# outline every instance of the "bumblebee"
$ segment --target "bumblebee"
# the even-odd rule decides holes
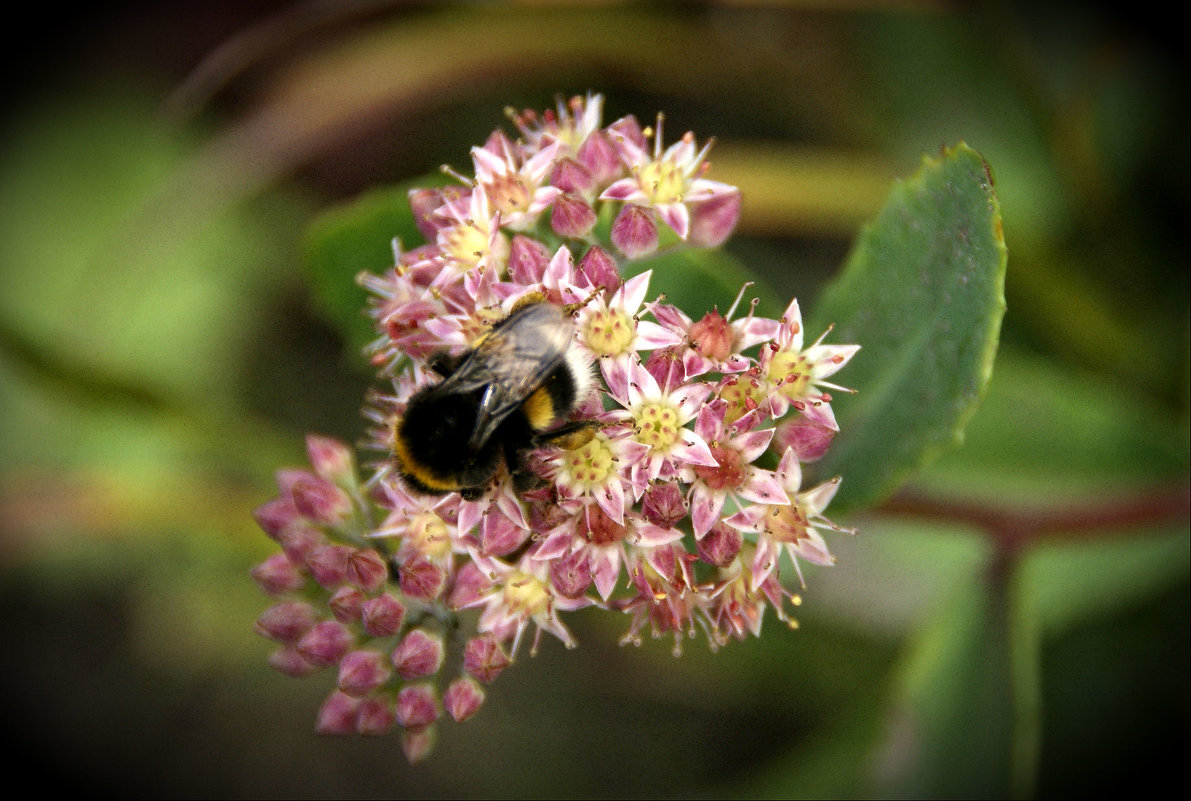
[[[528,474],[524,460],[528,451],[575,436],[582,445],[582,431],[592,428],[589,423],[565,421],[587,396],[592,387],[591,368],[580,352],[571,347],[574,329],[569,310],[534,296],[495,325],[471,350],[453,357],[444,353],[432,358],[429,365],[443,380],[415,391],[392,429],[391,446],[396,468],[410,489],[426,494],[443,494],[457,490],[467,500],[481,497],[504,468],[520,483]]]

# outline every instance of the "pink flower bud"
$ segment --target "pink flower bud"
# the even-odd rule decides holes
[[[556,161],[550,176],[550,184],[566,193],[584,194],[590,191],[595,184],[594,177],[588,168],[576,160],[569,158],[561,158]]]
[[[735,335],[729,322],[716,309],[709,312],[700,320],[692,325],[689,331],[689,339],[692,346],[700,354],[716,362],[724,362],[732,355]]]
[[[295,601],[278,604],[264,611],[255,623],[255,631],[262,636],[280,643],[292,643],[297,641],[313,627],[317,619],[317,614],[310,604]]]
[[[300,678],[309,675],[317,670],[317,666],[313,665],[306,660],[294,646],[286,645],[278,648],[271,652],[268,658],[268,664],[272,667],[285,675],[296,678]]]
[[[461,609],[476,605],[484,601],[488,591],[492,588],[492,583],[473,562],[468,561],[458,571],[450,593],[449,606],[453,609]]]
[[[582,237],[587,235],[594,227],[597,221],[597,215],[590,205],[580,197],[573,194],[565,193],[557,198],[553,204],[550,221],[552,230],[561,236],[568,237]]]
[[[614,220],[611,231],[611,240],[623,254],[630,259],[640,258],[656,250],[658,243],[658,234],[656,226],[649,212],[639,206],[630,204],[622,209]]]
[[[333,438],[309,433],[306,438],[307,456],[316,474],[325,479],[339,485],[349,485],[354,479],[354,461],[351,450],[345,443]]]
[[[603,288],[610,294],[615,292],[622,285],[616,261],[607,251],[598,246],[592,246],[580,259],[577,266],[578,274],[585,276],[592,287]]]
[[[534,239],[518,234],[513,237],[508,260],[508,270],[510,278],[517,283],[524,284],[533,284],[541,281],[550,260],[549,252],[542,243]]]
[[[394,703],[387,699],[374,696],[362,699],[359,703],[356,719],[356,729],[360,735],[373,736],[386,734],[392,729],[396,722],[396,713]]]
[[[693,245],[700,247],[716,247],[728,239],[740,218],[741,210],[741,193],[737,191],[716,196],[706,200],[693,202],[689,205],[690,215],[690,226],[688,241]]]
[[[529,530],[515,523],[503,514],[488,514],[482,519],[480,534],[480,554],[486,556],[503,556],[511,553],[520,548],[530,535]]]
[[[257,523],[268,536],[275,539],[291,524],[300,519],[301,516],[292,500],[286,497],[272,499],[256,508],[252,514]]]
[[[314,625],[297,643],[298,652],[311,664],[321,667],[327,667],[335,664],[350,650],[353,640],[352,633],[337,621],[323,621]]]
[[[271,595],[279,595],[296,591],[302,587],[305,582],[304,577],[284,553],[276,553],[269,556],[264,562],[251,569],[250,574],[253,579],[264,592]]]
[[[688,512],[688,505],[683,493],[675,482],[653,484],[645,493],[642,500],[642,512],[648,521],[662,528],[673,528],[675,524],[686,516]]]
[[[577,153],[577,161],[589,171],[594,187],[605,187],[622,174],[624,170],[619,151],[611,136],[606,131],[595,131],[586,138]],[[636,133],[641,134],[638,126]]]
[[[403,593],[412,598],[427,601],[435,600],[442,593],[446,582],[446,574],[443,569],[426,558],[417,554],[399,567],[399,584]]]
[[[677,346],[673,347],[655,349],[645,361],[645,369],[652,375],[664,392],[676,389],[686,382],[688,378],[682,356],[683,348]]]
[[[296,566],[306,565],[308,557],[316,548],[326,544],[326,538],[318,529],[299,517],[296,521],[285,528],[276,538],[287,558]]]
[[[414,766],[429,756],[433,749],[435,738],[435,727],[429,726],[420,730],[414,731],[407,730],[402,732],[401,741],[402,750],[409,764]]]
[[[563,557],[552,560],[550,566],[551,585],[560,595],[570,598],[576,598],[583,594],[593,581],[587,551],[577,550]]]
[[[292,488],[292,497],[295,505],[301,515],[315,522],[328,525],[335,525],[343,522],[352,514],[353,508],[351,500],[347,493],[326,479],[313,476],[296,482]]]
[[[374,637],[386,637],[398,633],[401,629],[406,613],[405,607],[395,598],[391,595],[385,593],[378,596],[364,601],[361,615],[365,632]]]
[[[712,526],[708,533],[696,541],[697,550],[700,560],[719,567],[726,567],[735,559],[741,548],[743,539],[740,531],[723,523],[719,522]]]
[[[384,659],[382,654],[372,650],[357,650],[345,654],[340,661],[338,680],[338,688],[343,692],[354,697],[362,697],[377,689],[387,681],[391,673],[383,664]]]
[[[443,697],[443,703],[446,710],[453,720],[460,723],[469,718],[477,712],[485,700],[485,692],[475,680],[469,677],[455,679],[449,686]]]
[[[465,647],[464,656],[464,668],[468,674],[485,683],[489,684],[497,678],[501,672],[511,664],[511,660],[497,640],[491,634],[485,633],[469,640]]]
[[[779,425],[774,435],[773,447],[779,454],[791,447],[801,463],[808,463],[819,460],[828,450],[837,431],[812,421],[800,414]]]
[[[333,589],[347,581],[348,571],[348,560],[355,549],[345,545],[322,545],[313,549],[306,559],[306,564],[314,578],[319,585],[327,589]]]
[[[444,660],[444,646],[442,638],[421,629],[413,629],[405,636],[391,654],[391,660],[398,674],[402,679],[409,680],[430,676],[438,672]]]
[[[432,685],[420,683],[405,686],[398,692],[396,713],[399,725],[406,729],[415,731],[423,729],[433,723],[439,716],[438,700]]]
[[[346,577],[348,581],[368,592],[377,591],[389,577],[388,566],[384,558],[376,551],[371,549],[353,551],[348,557]]]
[[[360,620],[362,608],[365,600],[363,592],[357,587],[345,585],[336,590],[329,599],[328,604],[336,620],[342,623],[352,623]]]
[[[359,700],[338,691],[334,691],[326,698],[319,711],[316,724],[316,733],[326,735],[346,735],[356,733],[356,720]]]

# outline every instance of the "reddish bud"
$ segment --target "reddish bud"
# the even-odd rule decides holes
[[[486,556],[503,556],[511,553],[520,548],[530,535],[529,530],[515,523],[503,514],[488,514],[483,517],[480,529],[480,554]]]
[[[473,562],[468,561],[458,571],[450,593],[449,604],[452,609],[460,609],[467,608],[483,601],[493,584]]]
[[[541,281],[550,260],[550,255],[545,245],[534,239],[518,234],[513,237],[508,260],[508,270],[510,278],[517,283],[524,284],[533,284]]]
[[[407,730],[402,732],[401,741],[402,750],[409,764],[414,766],[429,756],[433,749],[435,737],[435,727],[429,726],[416,731]]]
[[[566,193],[585,194],[591,190],[596,183],[590,170],[585,166],[572,158],[561,158],[555,162],[550,178],[550,184]]]
[[[597,215],[590,205],[580,197],[569,193],[564,193],[557,198],[553,204],[550,221],[552,230],[561,236],[568,237],[582,237],[587,235],[594,227],[597,221]]]
[[[276,649],[268,656],[268,664],[272,667],[285,675],[296,678],[300,678],[309,675],[317,670],[317,666],[313,665],[306,660],[294,646],[286,645]]]
[[[347,493],[328,480],[313,476],[296,482],[292,488],[292,496],[295,506],[302,516],[321,524],[334,525],[341,523],[352,514],[353,508],[351,500]]]
[[[316,733],[326,735],[346,735],[356,733],[356,720],[359,701],[339,691],[334,691],[329,695],[320,708],[317,718],[316,727]]]
[[[732,355],[735,335],[729,322],[716,309],[709,312],[700,320],[692,325],[688,335],[691,346],[703,356],[717,362],[724,362]]]
[[[608,293],[613,293],[620,287],[621,281],[616,261],[606,250],[598,246],[591,246],[578,262],[577,269],[578,274],[585,276],[592,287],[605,289]]]
[[[640,258],[656,250],[658,243],[658,234],[656,225],[650,213],[639,206],[630,204],[622,208],[613,222],[611,233],[611,240],[623,254],[630,259]]]
[[[339,485],[350,485],[354,480],[354,461],[352,452],[345,443],[333,438],[309,433],[306,438],[307,456],[316,474],[325,479]]]
[[[688,207],[690,211],[690,225],[688,240],[691,244],[700,247],[716,247],[728,239],[740,218],[741,210],[741,193],[737,191],[716,196],[709,199],[690,203]]]
[[[255,509],[252,514],[257,523],[266,534],[276,540],[287,527],[299,520],[301,516],[294,504],[287,496],[268,501]]]
[[[387,681],[391,673],[383,664],[384,659],[382,654],[372,650],[357,650],[345,654],[340,661],[338,680],[338,688],[343,692],[354,697],[362,697],[377,689]]]
[[[399,572],[399,584],[402,591],[408,596],[419,600],[430,601],[436,599],[443,591],[446,581],[446,573],[442,568],[421,555],[417,555],[401,565]]]
[[[262,590],[271,595],[279,595],[296,591],[302,587],[305,582],[304,577],[284,553],[274,553],[263,562],[251,569],[250,575]]]
[[[486,633],[470,639],[465,647],[464,656],[464,668],[468,674],[485,683],[489,684],[497,678],[501,672],[511,664],[511,660],[498,641],[490,634]]]
[[[551,561],[550,568],[551,585],[559,594],[569,598],[577,598],[589,587],[592,581],[592,576],[587,552],[583,550],[577,550],[565,556]]]
[[[594,187],[605,187],[618,177],[624,170],[619,151],[610,135],[606,131],[594,131],[584,141],[577,152],[577,161],[591,174]],[[635,134],[641,134],[638,126]]]
[[[740,531],[719,521],[696,543],[699,558],[705,562],[720,567],[726,567],[735,559],[741,548],[743,539]]]
[[[443,663],[444,655],[444,646],[442,638],[431,634],[421,629],[413,629],[405,636],[391,654],[391,660],[399,676],[406,680],[426,677],[437,673]]]
[[[469,718],[477,712],[485,700],[485,692],[475,680],[469,677],[455,679],[449,686],[443,697],[443,704],[446,710],[453,720],[460,723]]]
[[[396,710],[397,722],[405,729],[415,731],[423,729],[433,723],[439,716],[438,700],[433,687],[427,684],[414,684],[403,687],[398,693]]]
[[[292,643],[297,641],[310,630],[317,620],[317,614],[310,604],[295,601],[278,604],[264,611],[255,623],[255,631],[262,636],[280,643]]]
[[[316,546],[306,558],[306,564],[314,578],[319,585],[327,589],[333,589],[347,581],[348,571],[348,560],[355,549],[345,545],[328,545]]]
[[[321,667],[326,667],[336,664],[350,649],[353,642],[352,633],[337,621],[323,621],[313,626],[297,643],[298,652],[311,664]]]
[[[648,521],[662,528],[673,528],[676,523],[688,514],[688,505],[683,493],[675,482],[653,484],[645,493],[642,500],[642,512]]]
[[[348,581],[368,592],[373,592],[379,589],[388,578],[389,573],[386,561],[378,552],[372,549],[353,551],[348,557],[346,577]]]
[[[388,699],[374,696],[362,699],[358,704],[356,719],[356,729],[359,734],[369,736],[383,735],[391,731],[396,722],[396,715],[394,703]]]
[[[406,613],[405,607],[395,598],[391,595],[385,593],[378,596],[364,601],[361,615],[365,632],[374,637],[386,637],[398,633],[401,629]]]
[[[357,587],[346,585],[336,590],[329,599],[328,604],[336,620],[342,623],[352,623],[360,620],[362,608],[365,600],[363,592]]]
[[[792,447],[800,462],[807,463],[819,460],[828,450],[837,432],[833,429],[811,421],[800,414],[778,426],[774,436],[773,447],[779,454]]]

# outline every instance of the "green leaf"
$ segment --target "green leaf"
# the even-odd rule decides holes
[[[362,272],[380,273],[395,262],[392,245],[395,238],[407,250],[422,243],[422,236],[416,225],[407,194],[411,188],[442,185],[442,175],[432,175],[405,183],[368,192],[345,204],[323,212],[308,227],[302,243],[303,264],[318,311],[347,339],[348,345],[358,351],[376,336],[371,320],[364,314],[369,294],[353,280]]]
[[[838,396],[835,409],[841,432],[817,470],[824,476],[845,476],[832,508],[868,506],[884,498],[914,471],[962,440],[963,428],[979,404],[990,377],[1005,306],[1003,293],[1006,259],[999,208],[989,168],[980,155],[962,143],[935,159],[926,159],[915,177],[895,185],[883,210],[862,231],[839,278],[825,292],[814,310],[812,335],[835,323],[830,342],[859,344],[863,347],[841,374],[842,383],[859,391],[855,397]]]

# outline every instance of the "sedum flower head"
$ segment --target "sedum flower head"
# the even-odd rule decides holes
[[[689,637],[701,634],[712,648],[759,633],[768,611],[787,623],[800,598],[783,584],[781,559],[790,558],[802,588],[802,563],[831,564],[824,532],[842,530],[823,517],[839,479],[803,490],[800,462],[821,458],[837,431],[827,380],[848,363],[858,346],[804,343],[797,301],[777,320],[760,317],[744,285],[726,312],[682,309],[650,294],[653,275],[629,264],[661,250],[719,245],[735,226],[741,207],[739,189],[707,179],[709,145],[698,147],[692,133],[665,147],[660,124],[644,131],[631,115],[605,125],[601,95],[563,100],[548,112],[509,112],[515,133],[496,132],[470,153],[474,175],[457,175],[455,185],[409,192],[411,212],[424,242],[408,250],[396,241],[391,267],[359,276],[377,334],[368,351],[383,383],[367,397],[365,448],[373,457],[358,464],[353,449],[333,438],[312,435],[305,444],[310,467],[277,472],[278,496],[255,509],[254,518],[279,549],[250,572],[270,601],[254,628],[271,645],[267,663],[286,676],[326,675],[327,695],[313,725],[322,734],[399,735],[406,758],[415,763],[430,755],[440,727],[479,713],[494,682],[526,651],[532,655],[552,638],[569,648],[579,645],[567,619],[579,608],[624,615],[627,644],[666,636],[678,652]],[[566,375],[577,396],[566,418],[537,426],[495,456],[488,483],[453,492],[410,480],[401,424],[415,394],[453,374],[512,312],[536,301],[557,305],[570,328]],[[527,422],[554,416],[554,397],[547,407],[526,363],[527,390],[514,398]],[[494,380],[456,391],[475,392],[477,410]],[[476,427],[466,416],[446,428]]]

